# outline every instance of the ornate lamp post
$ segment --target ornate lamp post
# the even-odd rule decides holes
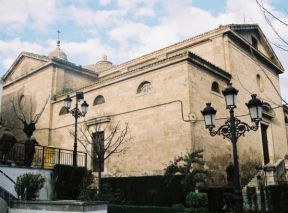
[[[231,140],[232,145],[233,149],[234,171],[234,198],[235,202],[236,212],[242,212],[243,206],[243,200],[240,183],[239,166],[237,150],[237,141],[240,136],[245,136],[245,132],[250,130],[257,131],[259,123],[262,119],[262,108],[263,102],[258,99],[255,94],[251,95],[252,99],[246,104],[249,110],[251,121],[255,123],[254,125],[250,126],[240,120],[234,116],[234,108],[236,108],[236,99],[238,92],[232,85],[231,83],[228,83],[226,89],[222,91],[223,96],[224,94],[226,105],[226,109],[228,109],[230,113],[230,116],[227,120],[224,125],[220,126],[216,131],[212,129],[215,127],[215,121],[216,111],[211,105],[211,103],[207,103],[205,108],[200,112],[203,114],[206,128],[209,129],[210,136],[220,135]]]
[[[73,166],[77,167],[77,122],[79,117],[85,117],[86,114],[88,110],[88,106],[89,106],[85,100],[84,99],[84,93],[82,92],[76,92],[76,101],[75,108],[74,108],[70,110],[72,100],[69,95],[64,99],[65,103],[65,106],[75,119],[75,129],[74,140],[73,159]],[[83,103],[81,105],[81,112],[80,109],[78,107],[78,103],[81,101],[83,101]]]

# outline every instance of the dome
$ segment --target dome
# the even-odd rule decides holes
[[[64,52],[60,50],[60,41],[57,41],[57,45],[56,49],[50,52],[48,56],[50,59],[55,58],[57,58],[67,61],[67,56]]]

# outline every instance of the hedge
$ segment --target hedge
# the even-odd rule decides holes
[[[221,212],[225,204],[228,209],[233,205],[233,196],[234,192],[233,188],[229,187],[209,187],[211,188],[202,189],[201,192],[204,192],[208,194],[208,208],[210,212]]]
[[[180,209],[169,207],[149,206],[141,206],[123,205],[108,205],[108,213],[178,213]],[[185,211],[185,212],[190,213],[203,213],[208,211],[205,209],[196,209],[190,208],[186,210]]]
[[[139,205],[162,206],[170,206],[177,203],[185,203],[185,192],[183,192],[181,183],[180,182],[182,177],[178,176],[174,178],[171,184],[167,185],[164,176],[145,176],[141,177],[128,177],[106,178],[102,178],[102,186],[105,184],[109,184],[113,193],[121,191],[123,195],[124,202],[132,205]]]
[[[266,187],[265,189],[268,202],[268,209],[272,212],[277,212],[282,213],[287,212],[288,206],[288,184],[283,184],[279,185],[275,185]]]
[[[180,203],[184,204],[185,200],[186,192],[184,192],[182,186],[180,182],[182,177],[177,175],[173,180],[171,184],[167,186],[164,176],[144,176],[142,177],[128,177],[106,178],[102,179],[102,184],[109,184],[111,188],[111,192],[115,194],[121,192],[121,195],[123,195],[123,202],[116,202],[112,201],[111,204],[124,204],[135,205],[160,206],[171,206],[174,204]],[[221,212],[225,204],[229,206],[233,205],[233,188],[227,187],[211,187],[209,188],[200,188],[199,191],[203,192],[208,194],[208,207],[210,212]]]
[[[82,189],[83,181],[84,177],[86,177],[88,173],[87,169],[82,167],[76,167],[65,165],[55,165],[52,177],[54,185],[53,195],[53,199],[60,200],[73,200],[78,199],[79,196]]]

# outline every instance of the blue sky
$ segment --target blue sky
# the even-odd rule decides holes
[[[46,55],[56,47],[57,30],[61,30],[61,49],[65,51],[70,61],[83,65],[95,63],[99,60],[103,54],[107,54],[109,60],[116,64],[121,63],[149,52],[218,27],[220,24],[241,23],[258,23],[270,41],[276,42],[277,38],[265,21],[262,13],[254,0],[151,0],[54,0],[0,0],[0,73],[1,77],[11,65],[21,51],[26,51]],[[287,14],[288,8],[285,4],[287,0],[263,0],[265,4],[271,11],[287,20]],[[281,76],[283,97],[288,98],[287,86],[288,73]],[[288,68],[287,53],[274,49],[285,67]],[[288,34],[287,29],[278,27],[283,36]]]

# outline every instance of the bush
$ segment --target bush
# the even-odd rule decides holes
[[[177,210],[177,212],[183,212],[185,208],[185,206],[181,203],[177,204],[171,205],[173,206],[171,207]]]
[[[189,207],[198,208],[207,207],[208,205],[208,198],[206,193],[201,193],[191,192],[186,195],[186,205]]]
[[[251,187],[247,186],[247,202],[251,210],[254,205],[254,209],[257,210],[258,210],[257,195],[256,191],[256,187]]]
[[[184,213],[208,213],[209,212],[207,208],[186,208],[184,211]]]
[[[220,212],[222,211],[224,206],[229,209],[232,205],[233,200],[234,192],[233,188],[229,187],[211,187],[209,188],[203,190],[203,191],[208,194],[208,208],[210,212]]]
[[[37,174],[27,173],[17,177],[16,185],[15,186],[15,190],[18,196],[18,199],[20,196],[22,200],[35,200],[37,196],[37,194],[44,185],[45,181],[45,176],[44,178],[41,174]]]
[[[86,189],[89,184],[90,186],[90,184],[92,180],[86,168],[80,167],[76,167],[65,165],[55,165],[52,177],[53,178],[54,186],[53,195],[54,193],[53,199],[60,199],[67,200],[71,199],[74,200],[83,197],[83,193],[81,196],[81,192]]]

